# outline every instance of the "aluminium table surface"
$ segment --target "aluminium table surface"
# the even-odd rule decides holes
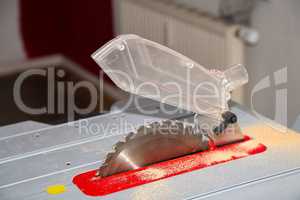
[[[300,199],[300,155],[300,135],[290,131],[283,133],[279,132],[263,123],[238,107],[234,107],[233,111],[238,115],[240,124],[244,132],[267,146],[267,151],[260,154],[236,160],[183,174],[100,197],[89,197],[81,193],[72,182],[72,178],[78,174],[98,167],[115,142],[122,139],[126,133],[142,124],[144,120],[155,121],[167,118],[179,118],[192,116],[185,112],[166,115],[161,112],[154,116],[140,114],[136,111],[130,110],[121,113],[117,112],[90,118],[80,123],[98,124],[102,131],[93,134],[85,132],[78,126],[78,122],[56,126],[36,126],[37,130],[20,128],[20,133],[14,129],[9,133],[10,128],[0,128],[0,200],[20,199],[25,200],[58,199],[190,199],[251,199],[255,198],[280,199]],[[48,186],[56,184],[65,184],[67,191],[58,195],[49,195],[45,190]],[[145,105],[148,110],[157,109],[157,103]],[[118,123],[120,119],[127,123]],[[120,124],[120,126],[111,126],[111,124]],[[128,127],[124,124],[135,125]]]

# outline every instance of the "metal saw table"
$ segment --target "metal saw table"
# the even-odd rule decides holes
[[[150,122],[165,119],[175,119],[192,118],[192,114],[184,111],[170,115],[166,115],[161,112],[154,116],[141,114],[132,107],[122,111],[113,111],[106,114],[67,124],[63,124],[56,126],[50,126],[33,122],[25,122],[0,128],[0,200],[13,200],[20,199],[24,200],[61,199],[96,199],[85,195],[72,183],[72,178],[77,174],[98,168],[107,153],[111,151],[112,145],[122,138],[126,133],[142,124],[146,120]],[[298,182],[300,178],[300,135],[288,130],[282,133],[274,129],[257,119],[239,106],[235,105],[232,109],[237,115],[243,132],[267,146],[267,150],[263,153],[201,169],[179,175],[100,197],[95,197],[99,199],[215,199],[300,199],[300,186]],[[46,191],[47,186],[62,184],[66,186],[66,192],[56,195],[50,195]],[[159,110],[158,103],[150,100],[144,100],[144,109],[151,110]],[[93,124],[97,124],[97,129]]]

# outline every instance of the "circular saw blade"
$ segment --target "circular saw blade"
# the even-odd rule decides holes
[[[208,142],[202,138],[202,134],[195,134],[192,125],[176,121],[167,120],[160,123],[156,122],[149,125],[140,127],[136,133],[129,133],[125,139],[125,141],[116,143],[114,147],[114,152],[108,154],[105,161],[99,169],[96,176],[105,177],[122,172],[140,168],[152,164],[182,156],[196,152],[208,149]]]

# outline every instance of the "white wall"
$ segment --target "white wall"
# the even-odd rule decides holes
[[[287,88],[287,99],[288,125],[292,126],[300,111],[300,57],[300,28],[299,24],[300,18],[300,14],[299,10],[300,6],[300,1],[294,0],[268,0],[270,1],[260,2],[254,11],[252,20],[254,29],[255,28],[259,31],[261,39],[257,46],[247,48],[246,55],[246,62],[250,77],[250,81],[248,85],[248,96],[250,91],[260,79],[266,76],[270,76],[272,86],[268,89],[266,89],[257,94],[254,100],[257,110],[274,119],[275,111],[275,99],[276,90]],[[287,68],[287,84],[282,84],[274,85],[273,71],[274,72],[286,66]]]
[[[19,11],[18,4],[19,4],[18,0],[1,0],[0,3],[0,63],[4,63],[19,60],[24,58],[25,57],[22,45],[19,27]]]
[[[267,76],[270,76],[271,87],[263,90],[255,94],[254,99],[254,104],[256,111],[270,118],[274,119],[275,115],[275,110],[276,104],[275,100],[276,90],[287,88],[288,98],[287,108],[288,114],[288,126],[291,127],[295,121],[300,112],[300,40],[300,14],[299,10],[300,6],[300,1],[296,0],[268,0],[264,1],[258,1],[258,4],[252,16],[252,26],[258,30],[261,39],[256,47],[246,47],[246,66],[250,76],[250,80],[248,84],[246,100],[248,98],[248,106],[250,106],[250,94],[255,85],[263,78]],[[175,1],[186,4],[191,7],[194,6],[201,10],[211,11],[214,15],[217,10],[217,4],[222,0],[175,0]],[[273,73],[274,72],[284,67],[287,66],[287,84],[280,84],[275,87]]]

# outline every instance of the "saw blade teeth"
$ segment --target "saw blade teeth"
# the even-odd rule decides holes
[[[139,127],[135,135],[135,137],[143,136],[144,134],[144,127],[142,126],[143,127]]]
[[[119,148],[120,150],[125,142],[121,141],[117,142],[117,143],[113,145],[113,148],[116,152]],[[113,153],[112,152],[112,154],[113,154]]]
[[[142,126],[138,128],[137,133],[138,134],[144,134],[145,128],[146,127]]]
[[[109,162],[113,157],[114,153],[111,152],[107,154],[106,157],[105,163]]]
[[[138,136],[151,135],[153,132],[153,130],[150,125],[149,127],[146,126],[141,126],[138,130],[136,136]]]
[[[132,137],[133,139],[135,134],[132,132],[131,132],[125,137],[125,141],[128,141],[132,139]]]
[[[107,168],[108,164],[108,162],[106,162],[107,158],[101,165],[102,166],[98,168],[98,172],[103,172],[104,169]]]
[[[101,168],[99,168],[96,172],[95,176],[97,177],[101,177]]]
[[[105,163],[97,170],[96,175],[97,176],[98,176],[102,177],[103,173],[107,168],[108,164],[107,166],[107,163]]]

